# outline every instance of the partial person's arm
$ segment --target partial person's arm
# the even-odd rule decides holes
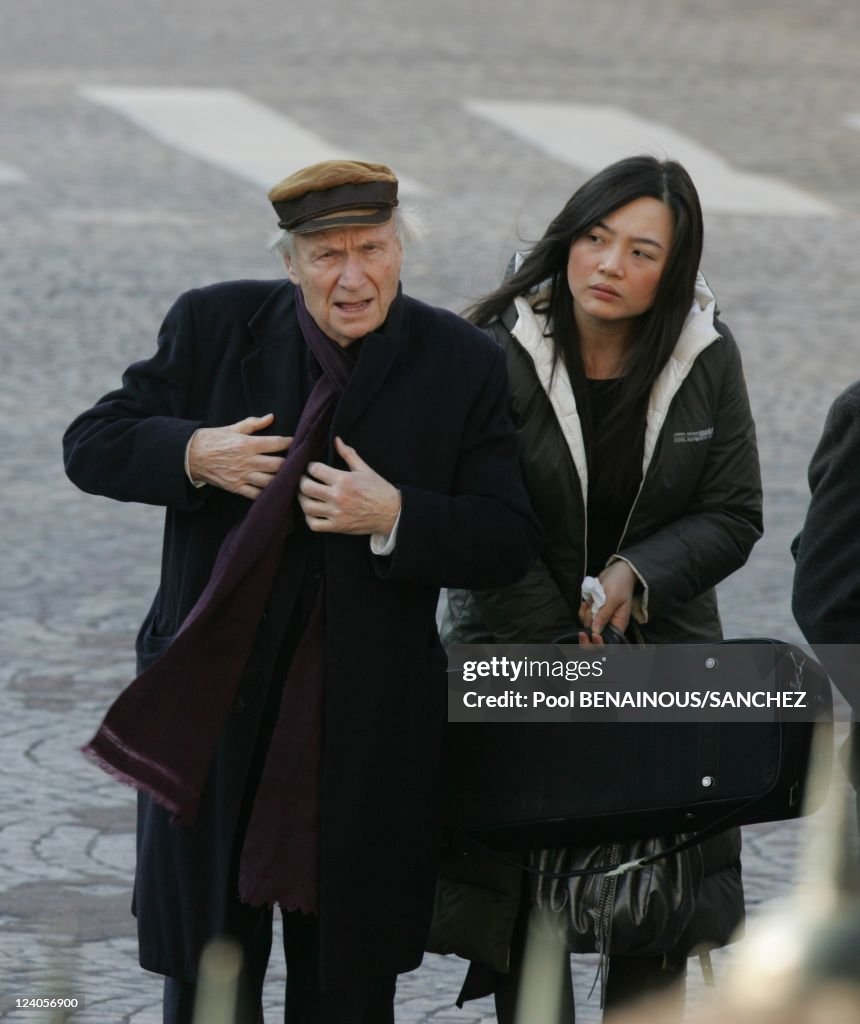
[[[576,611],[570,607],[543,559],[538,559],[525,575],[514,584],[503,588],[473,591],[472,597],[484,623],[496,643],[546,643],[572,631],[578,626]]]
[[[819,644],[860,644],[860,535],[857,524],[860,513],[860,387],[859,383],[853,385],[836,399],[828,414],[821,438],[811,460],[808,473],[811,498],[803,528],[791,547],[796,561],[791,611],[808,641]]]
[[[806,639],[813,645],[816,655],[837,687],[852,706],[855,720],[852,729],[852,740],[843,749],[843,757],[851,756],[845,767],[856,788],[860,791],[860,725],[856,720],[860,714],[860,664],[856,655],[860,641],[860,541],[856,524],[860,510],[860,381],[838,396],[829,411],[821,438],[811,460],[808,475],[811,498],[802,530],[791,546],[796,561],[792,598],[792,612]]]
[[[196,335],[191,295],[185,294],[178,299],[163,321],[154,357],[131,365],[123,376],[122,387],[104,396],[70,425],[63,439],[66,473],[84,491],[126,501],[134,501],[189,510],[199,507],[206,499],[210,488],[195,488],[188,477],[252,497],[264,484],[262,476],[250,482],[249,473],[264,473],[267,467],[243,465],[249,456],[269,455],[284,448],[286,439],[254,437],[254,432],[269,424],[245,421],[225,427],[213,428],[189,413],[195,378]]]

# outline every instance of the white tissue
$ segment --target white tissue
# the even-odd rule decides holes
[[[591,606],[592,614],[596,614],[606,602],[606,595],[599,579],[591,576],[586,576],[583,580],[581,587],[582,600],[587,601],[591,600]]]

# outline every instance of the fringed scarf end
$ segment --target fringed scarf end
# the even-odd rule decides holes
[[[283,883],[279,884],[258,874],[240,873],[239,884],[239,898],[242,903],[253,907],[272,906],[278,905],[283,912],[299,912],[312,915],[318,914],[318,902],[315,882],[297,883],[291,880],[283,887]]]
[[[189,825],[193,823],[198,809],[199,795],[187,791],[183,793],[170,792],[164,784],[164,776],[155,765],[149,765],[137,758],[126,748],[117,745],[101,730],[81,750],[84,757],[114,779],[139,791],[167,810],[171,817],[171,825]]]

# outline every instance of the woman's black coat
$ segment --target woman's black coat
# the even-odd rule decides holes
[[[647,415],[646,454],[642,481],[616,552],[609,560],[624,559],[642,584],[632,609],[638,632],[648,643],[715,642],[723,637],[713,586],[743,565],[762,531],[762,493],[756,437],[738,348],[728,328],[717,319],[715,300],[701,274],[696,285],[696,301],[671,357],[652,388]],[[524,476],[532,503],[547,535],[540,560],[517,585],[467,595],[449,591],[444,634],[446,643],[545,643],[576,627],[587,560],[587,470],[578,410],[566,374],[553,376],[544,324],[525,299],[519,299],[493,331],[508,358],[512,415],[518,428]],[[705,875],[690,925],[679,943],[678,956],[725,945],[744,918],[739,829],[730,829],[702,844]]]
[[[488,338],[459,318],[401,295],[392,305],[384,329],[364,339],[355,370],[335,414],[329,442],[339,435],[375,470],[402,490],[402,511],[395,552],[385,559],[371,554],[368,536],[325,535],[326,679],[322,773],[320,926],[323,983],[328,988],[354,976],[406,971],[419,964],[432,905],[437,833],[437,767],[446,713],[445,660],[434,617],[440,586],[499,586],[520,578],[536,554],[539,533],[521,484],[507,408],[504,354]],[[194,430],[274,412],[270,433],[291,435],[299,417],[308,356],[295,319],[293,286],[286,282],[241,281],[214,286],[182,295],[165,319],[155,357],[128,368],[122,388],[107,395],[71,425],[65,437],[66,471],[79,488],[123,500],[167,506],[160,587],[138,639],[139,668],[161,654],[202,591],[223,538],[249,507],[247,500],[214,488],[193,489],[184,472],[184,450]],[[272,598],[221,742],[196,823],[184,829],[172,827],[162,809],[141,797],[135,901],[143,967],[175,976],[193,979],[205,939],[226,927],[226,902],[235,878],[237,821],[267,688],[283,635],[285,613]],[[330,449],[328,463],[345,469]]]

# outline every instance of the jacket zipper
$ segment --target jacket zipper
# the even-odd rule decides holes
[[[595,912],[595,943],[599,958],[595,982],[600,982],[600,1009],[604,1008],[611,942],[612,922],[618,876],[614,875],[610,877],[602,874]],[[614,867],[620,862],[620,844],[614,843],[606,848],[608,852],[608,863]]]
[[[612,920],[618,876],[609,876],[602,874],[600,880],[600,885],[595,912],[595,936],[599,953],[608,955],[611,936]],[[607,863],[613,867],[618,865],[620,857],[620,844],[614,843],[607,847],[608,856]]]

